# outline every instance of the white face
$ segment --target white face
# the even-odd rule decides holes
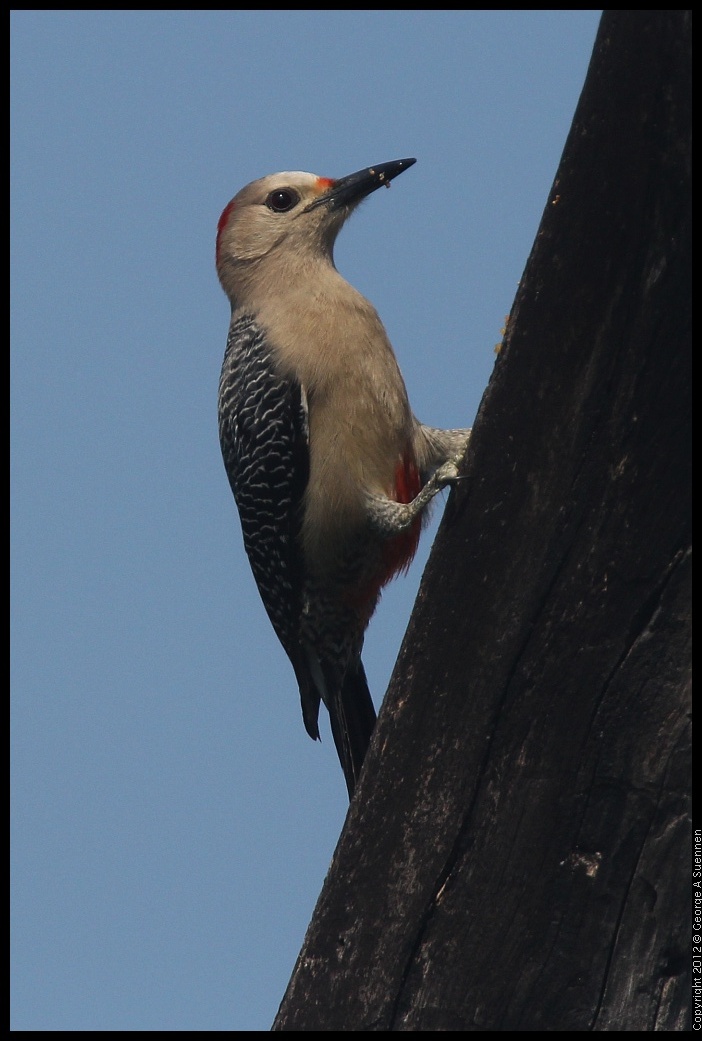
[[[352,207],[339,208],[332,214],[324,204],[307,209],[332,188],[335,183],[332,179],[297,171],[273,174],[250,183],[239,192],[223,211],[218,227],[217,244],[217,265],[220,270],[232,262],[252,260],[268,255],[284,239],[289,240],[285,248],[297,246],[300,251],[313,246],[330,251],[337,234]]]

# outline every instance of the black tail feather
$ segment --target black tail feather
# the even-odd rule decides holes
[[[350,800],[353,795],[376,721],[376,713],[369,690],[363,665],[360,658],[350,663],[341,685],[335,685],[329,699],[329,711],[333,738],[344,774]]]

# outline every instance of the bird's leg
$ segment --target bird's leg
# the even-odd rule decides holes
[[[442,429],[430,427],[423,424],[419,427],[421,440],[417,447],[420,458],[426,461],[430,469],[439,466],[443,463],[452,460],[459,462],[465,453],[471,434],[471,429]]]
[[[414,499],[406,504],[397,502],[386,496],[366,492],[367,515],[372,531],[383,538],[389,538],[407,531],[437,493],[446,487],[454,485],[459,479],[458,465],[456,460],[450,459],[437,468]]]

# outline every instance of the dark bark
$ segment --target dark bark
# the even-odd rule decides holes
[[[354,801],[274,1030],[677,1030],[690,1028],[689,892],[690,450],[690,52],[689,11],[610,11],[602,19],[586,84],[475,428],[461,485],[451,496]]]

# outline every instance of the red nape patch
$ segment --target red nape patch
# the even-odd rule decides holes
[[[216,248],[216,263],[219,264],[220,254],[220,242],[222,234],[228,222],[230,216],[235,206],[234,200],[232,199],[224,209],[219,219],[217,227]]]

